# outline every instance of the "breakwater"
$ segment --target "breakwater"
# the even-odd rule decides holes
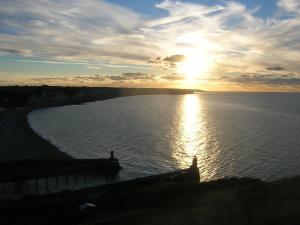
[[[41,194],[46,196],[51,193],[57,193],[58,196],[62,190],[72,190],[76,196],[77,190],[83,190],[97,189],[98,193],[108,190],[120,190],[144,187],[148,185],[154,185],[170,183],[183,184],[191,184],[200,182],[200,174],[196,163],[188,168],[161,174],[144,177],[131,180],[113,183],[113,179],[118,173],[121,168],[116,158],[111,159],[81,159],[47,160],[26,160],[15,162],[10,162],[0,163],[0,185],[0,190],[2,197],[9,198],[19,198],[30,194],[37,195]],[[91,180],[91,174],[94,179]]]
[[[4,162],[0,163],[0,183],[2,187],[2,195],[13,192],[16,195],[22,195],[30,193],[29,189],[34,190],[33,193],[37,193],[42,190],[47,192],[57,191],[57,189],[53,190],[53,186],[57,187],[60,185],[61,189],[67,188],[72,179],[73,183],[78,183],[84,180],[87,184],[87,177],[91,175],[104,178],[107,184],[110,177],[116,175],[121,168],[117,158],[110,158],[108,159],[52,159],[30,160],[25,160]]]

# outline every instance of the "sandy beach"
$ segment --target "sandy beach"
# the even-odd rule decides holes
[[[57,148],[44,139],[39,136],[32,130],[27,122],[27,114],[36,108],[30,107],[23,107],[21,108],[15,108],[6,110],[1,113],[0,118],[0,161],[32,159],[59,158],[70,158],[72,157],[62,152]]]

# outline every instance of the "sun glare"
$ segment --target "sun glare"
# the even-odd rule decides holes
[[[186,76],[187,80],[195,80],[200,77],[208,73],[211,66],[211,61],[212,63],[211,56],[207,53],[205,53],[200,50],[193,50],[195,51],[191,51],[186,54],[185,53],[186,58],[184,62],[179,66],[178,71],[180,73]]]

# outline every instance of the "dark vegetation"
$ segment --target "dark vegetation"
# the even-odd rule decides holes
[[[255,224],[273,225],[280,224],[300,224],[300,178],[296,177],[267,183],[257,179],[245,178],[231,178],[208,182],[200,183],[166,181],[162,182],[138,182],[139,185],[128,184],[91,188],[73,192],[67,191],[61,193],[38,197],[28,197],[20,201],[3,201],[0,208],[0,224],[50,224],[70,225],[79,224],[158,224],[228,224],[232,225]],[[77,206],[85,202],[95,203],[98,207],[80,211]]]

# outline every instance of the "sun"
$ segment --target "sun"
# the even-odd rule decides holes
[[[178,66],[178,70],[177,72],[186,76],[187,80],[195,80],[201,76],[202,76],[208,73],[212,64],[211,55],[202,51],[198,49],[197,50],[193,50],[189,51],[185,54],[185,60]]]

